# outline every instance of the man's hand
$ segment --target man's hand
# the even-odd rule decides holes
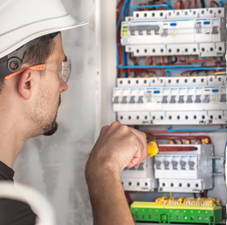
[[[122,170],[126,167],[130,168],[136,165],[137,167],[147,156],[147,145],[146,134],[135,129],[129,127],[118,122],[114,122],[110,126],[106,126],[102,128],[100,135],[92,151],[87,165],[87,169],[92,168],[92,170],[96,169],[98,170],[101,168],[105,169],[106,168],[113,170],[114,173],[120,174]]]
[[[121,182],[120,175],[121,171],[126,167],[130,168],[136,165],[137,166],[147,157],[147,142],[145,133],[139,131],[114,121],[110,126],[106,126],[102,128],[100,135],[89,157],[86,169],[86,177],[94,215],[94,225],[133,225],[134,223],[126,200]]]

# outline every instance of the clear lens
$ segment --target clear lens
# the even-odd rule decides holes
[[[69,79],[71,72],[71,62],[69,58],[67,61],[68,62],[62,62],[62,67],[58,74],[59,74],[59,78],[61,78],[66,84]]]

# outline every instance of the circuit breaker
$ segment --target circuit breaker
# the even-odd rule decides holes
[[[159,191],[170,192],[200,192],[207,189],[212,189],[213,185],[212,178],[212,158],[214,154],[213,145],[210,144],[206,145],[181,145],[182,148],[192,147],[193,151],[187,151],[175,152],[177,151],[169,152],[161,152],[155,156],[155,162],[154,166],[155,170],[155,178],[159,179]],[[175,147],[179,147],[179,145],[159,145],[159,147],[166,147],[167,151],[169,147],[173,148]]]
[[[126,168],[122,171],[121,176],[121,178],[124,190],[127,191],[154,191],[154,189],[158,188],[158,182],[154,175],[154,169],[153,165],[154,159],[152,158],[147,157],[140,165],[141,166],[136,166],[129,169],[130,168]]]

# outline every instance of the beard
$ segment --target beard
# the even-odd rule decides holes
[[[53,121],[50,123],[45,125],[43,128],[44,133],[42,134],[45,136],[50,136],[54,134],[54,132],[55,134],[58,128],[57,117],[58,109],[61,103],[61,96],[59,96],[59,102],[56,112],[56,114]]]

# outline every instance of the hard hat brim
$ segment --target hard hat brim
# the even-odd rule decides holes
[[[67,30],[83,26],[89,23],[85,21],[82,21],[79,22],[69,15],[67,15],[62,17],[41,21],[34,23],[26,25],[27,26],[20,27],[14,30],[1,35],[0,36],[0,58],[4,57],[5,56],[19,48],[30,41],[47,34],[53,33],[55,32]],[[17,37],[17,42],[15,43],[12,41],[8,41],[11,40],[15,40],[15,36]],[[4,46],[4,50],[1,51],[1,46]],[[42,28],[45,27],[45,30]]]

